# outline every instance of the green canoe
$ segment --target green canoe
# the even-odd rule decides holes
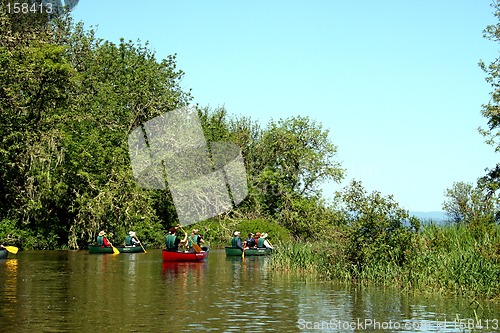
[[[141,246],[132,246],[128,247],[122,246],[115,246],[116,250],[117,248],[120,253],[140,253],[144,252]],[[110,247],[103,247],[96,245],[89,245],[88,248],[89,253],[113,253],[113,249]],[[146,244],[143,244],[144,248],[146,248]]]
[[[8,254],[7,250],[5,249],[0,249],[0,259],[6,259]]]
[[[259,256],[268,255],[272,253],[272,249],[264,248],[250,248],[246,250],[245,251],[245,256]],[[226,256],[242,256],[242,252],[240,249],[231,247],[225,247]]]

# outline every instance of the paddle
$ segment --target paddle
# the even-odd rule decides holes
[[[194,243],[192,245],[195,251],[198,253],[202,252],[202,250],[200,246],[198,244]]]
[[[246,245],[243,245],[242,254],[242,259],[244,259],[244,253]]]
[[[142,242],[140,242],[136,236],[137,241],[139,241],[139,243],[142,248],[145,254],[146,252],[147,254],[147,252],[144,247],[143,248]]]
[[[120,254],[119,250],[116,248],[110,243],[111,246],[114,254]]]
[[[186,234],[187,234],[183,228],[182,228],[181,224],[177,224],[177,226],[180,230]]]
[[[3,246],[3,248],[4,248],[9,252],[15,254],[17,253],[19,249],[17,247],[13,246]]]
[[[111,242],[105,237],[106,233],[103,231],[101,231],[98,236],[97,242],[98,246],[105,247],[111,246],[109,247],[111,247],[114,254],[120,254],[119,250],[115,248]],[[102,239],[98,239],[101,237],[102,237]]]
[[[192,246],[195,251],[195,252],[199,253],[203,251],[201,247],[196,243],[194,241],[191,237],[190,235],[189,240],[192,244]],[[179,224],[178,223],[179,228],[184,232],[185,232]]]
[[[187,232],[182,228],[181,224],[177,224],[177,226],[185,235],[187,238]],[[184,245],[187,249],[187,244],[188,246],[187,241]],[[201,249],[200,247],[200,251],[201,253]],[[196,252],[198,252],[197,250]]]
[[[274,247],[270,241],[268,239],[267,242],[268,242],[270,246],[274,248]]]

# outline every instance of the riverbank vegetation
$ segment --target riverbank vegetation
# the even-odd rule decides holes
[[[25,17],[9,15],[2,9],[0,22],[0,243],[19,246],[24,249],[82,249],[93,243],[98,232],[104,228],[115,245],[120,243],[131,228],[152,247],[162,245],[167,230],[178,223],[175,207],[168,191],[140,188],[135,182],[130,164],[127,138],[132,129],[161,114],[189,105],[192,101],[191,92],[183,90],[180,83],[184,74],[177,66],[175,54],[159,61],[148,45],[122,40],[117,44],[97,38],[93,30],[86,30],[81,23],[75,24],[67,14],[58,19],[24,22]],[[196,224],[209,244],[220,247],[228,243],[235,229],[243,232],[267,232],[277,249],[270,262],[275,269],[312,274],[324,279],[425,289],[494,297],[500,296],[500,256],[499,211],[496,193],[499,175],[498,168],[492,170],[475,185],[458,182],[445,192],[447,199],[443,206],[451,219],[448,226],[426,224],[409,214],[392,196],[386,196],[376,191],[369,193],[355,179],[328,202],[320,189],[324,181],[341,182],[345,171],[336,159],[337,147],[330,141],[328,130],[311,118],[298,116],[271,121],[263,125],[247,117],[232,116],[223,108],[196,106],[206,140],[232,142],[241,148],[247,174],[248,196],[236,207],[219,216]],[[498,125],[496,107],[500,94],[494,93],[492,102],[484,107],[484,115],[491,118],[485,134],[495,138],[494,130]],[[499,87],[496,67],[482,65],[494,87]],[[500,30],[490,27],[491,39]]]
[[[366,285],[389,286],[397,286],[406,290],[419,290],[425,292],[453,293],[474,297],[498,298],[500,294],[500,239],[498,226],[493,227],[489,234],[479,238],[474,237],[468,228],[462,225],[444,226],[427,225],[423,227],[420,234],[413,236],[413,246],[405,254],[407,260],[401,263],[394,260],[399,249],[395,248],[386,249],[387,258],[383,260],[374,260],[360,265],[351,259],[345,249],[350,246],[345,235],[340,232],[340,241],[318,242],[296,242],[280,246],[271,258],[271,263],[277,270],[312,274],[321,279],[339,281],[345,283],[358,283]]]
[[[313,274],[322,279],[382,286],[398,286],[404,289],[417,289],[433,292],[464,294],[472,297],[483,296],[494,298],[500,297],[500,228],[493,218],[485,220],[483,215],[474,220],[438,225],[431,222],[421,226],[421,221],[413,217],[407,217],[406,212],[398,207],[391,197],[382,197],[376,192],[368,194],[361,188],[359,183],[352,183],[350,187],[345,189],[343,195],[348,204],[344,222],[321,233],[316,241],[294,242],[281,245],[271,258],[272,266],[283,271]],[[458,198],[450,198],[449,202]]]

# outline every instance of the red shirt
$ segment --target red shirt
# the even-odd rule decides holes
[[[111,247],[111,243],[108,241],[106,237],[103,238],[103,243],[105,247]]]

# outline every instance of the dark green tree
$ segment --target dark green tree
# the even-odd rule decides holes
[[[183,72],[176,68],[175,55],[158,62],[147,45],[122,41],[118,45],[97,39],[92,30],[86,31],[81,24],[73,24],[69,16],[22,29],[23,25],[12,21],[12,17],[2,12],[0,19],[1,29],[0,60],[0,204],[0,239],[10,239],[32,248],[51,248],[67,245],[74,249],[93,241],[96,233],[103,228],[115,234],[115,241],[120,241],[127,229],[132,228],[147,235],[141,239],[154,238],[163,226],[173,223],[172,205],[167,193],[141,189],[134,183],[128,153],[128,134],[131,129],[156,116],[187,104],[191,97],[179,87]]]
[[[500,57],[498,56],[488,64],[481,60],[478,64],[486,74],[486,80],[491,86],[493,90],[490,94],[491,97],[488,103],[482,105],[481,113],[487,120],[487,127],[479,129],[480,133],[486,138],[486,142],[494,147],[496,152],[500,151],[500,64]],[[492,3],[493,13],[497,21],[495,24],[488,25],[483,32],[484,38],[488,39],[498,44],[500,41],[500,1],[497,0]],[[480,179],[480,185],[488,189],[489,195],[493,195],[500,187],[500,164],[497,165],[487,171],[486,175]]]
[[[0,220],[10,221],[5,231],[11,238],[18,239],[24,238],[28,235],[41,247],[53,246],[64,231],[60,221],[65,218],[57,210],[64,204],[60,196],[64,190],[59,181],[58,174],[61,170],[62,159],[64,155],[61,144],[62,130],[59,124],[63,114],[69,104],[74,71],[65,56],[66,47],[53,43],[50,25],[33,22],[30,26],[27,22],[11,21],[17,17],[0,12],[0,61],[1,65],[0,76]]]

